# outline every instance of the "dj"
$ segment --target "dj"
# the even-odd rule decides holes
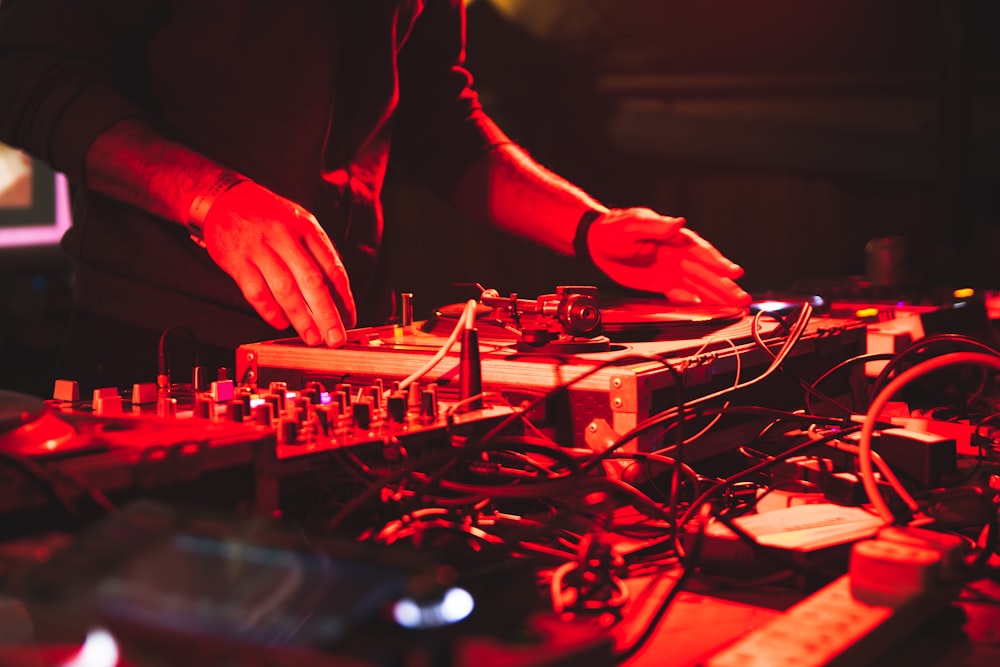
[[[152,377],[154,342],[165,328],[182,324],[224,356],[242,342],[280,337],[290,327],[309,345],[341,345],[347,327],[384,323],[390,309],[380,194],[390,153],[464,213],[567,254],[584,254],[618,284],[705,303],[746,304],[750,296],[735,283],[743,271],[677,219],[642,208],[608,210],[581,190],[538,165],[484,114],[464,65],[464,6],[462,0],[269,1],[219,0],[1,0],[0,13],[0,140],[27,151],[67,175],[73,187],[73,226],[62,242],[73,263],[74,311],[60,375],[78,378],[84,386],[121,386]]]

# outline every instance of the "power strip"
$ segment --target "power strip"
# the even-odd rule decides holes
[[[856,667],[874,662],[908,633],[915,630],[948,605],[955,595],[952,591],[939,591],[934,595],[917,597],[899,608],[866,604],[855,599],[851,593],[849,575],[844,575],[762,627],[751,632],[701,663],[707,667],[824,667],[847,666]]]
[[[826,667],[867,665],[875,661],[901,640],[948,606],[957,593],[957,587],[941,579],[941,551],[902,544],[892,537],[862,542],[855,546],[851,569],[854,575],[844,575],[792,607],[783,614],[716,653],[701,663],[705,667]],[[874,575],[883,574],[881,582]]]

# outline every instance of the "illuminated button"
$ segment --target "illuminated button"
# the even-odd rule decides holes
[[[865,308],[859,309],[855,312],[856,317],[861,318],[866,318],[877,317],[879,313],[878,309],[874,307]]]
[[[972,288],[962,288],[954,290],[953,295],[956,299],[965,299],[970,298],[975,295],[975,290]]]

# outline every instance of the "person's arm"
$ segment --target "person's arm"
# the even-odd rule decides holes
[[[541,166],[522,149],[512,144],[502,144],[472,164],[459,181],[454,198],[456,207],[468,215],[491,222],[508,231],[533,240],[564,254],[574,254],[585,248],[593,263],[614,281],[634,289],[662,293],[675,301],[736,305],[747,305],[751,297],[734,282],[743,275],[742,269],[722,255],[716,248],[685,226],[684,218],[663,216],[647,208],[608,209],[579,188]],[[579,226],[587,211],[593,211],[593,220],[581,231]]]
[[[328,238],[308,211],[252,182],[242,182],[218,195],[230,176],[224,167],[152,130],[128,92],[129,66],[138,56],[134,51],[155,28],[157,3],[137,3],[124,0],[84,3],[73,0],[3,0],[0,4],[0,116],[0,140],[23,149],[67,175],[74,185],[86,187],[178,224],[188,223],[193,213],[200,219],[209,255],[234,279],[251,305],[269,323],[282,329],[291,324],[307,343],[338,345],[357,316],[345,269]]]
[[[355,325],[356,311],[347,273],[333,244],[310,212],[248,179],[243,179],[211,160],[161,135],[139,119],[131,118],[119,122],[97,136],[86,153],[84,172],[89,188],[178,224],[186,224],[193,215],[201,218],[205,247],[214,261],[234,279],[247,300],[267,323],[282,330],[291,324],[307,344],[340,345],[345,339],[345,329]],[[217,196],[206,198],[210,192],[218,192]]]
[[[461,0],[429,0],[401,55],[400,112],[397,121],[396,154],[413,165],[412,172],[429,187],[450,198],[461,212],[569,255],[585,249],[595,265],[616,282],[634,289],[660,292],[676,300],[746,305],[751,297],[735,283],[743,271],[685,225],[684,219],[660,215],[646,208],[608,209],[582,190],[540,165],[506,136],[483,111],[465,66],[464,11]],[[577,239],[580,221],[588,210],[600,215],[580,231],[588,232]]]

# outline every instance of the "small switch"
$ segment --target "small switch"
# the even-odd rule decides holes
[[[134,405],[141,405],[154,404],[157,399],[158,389],[156,383],[137,383],[132,386],[131,401]]]
[[[53,392],[53,399],[63,402],[75,402],[79,401],[79,386],[78,382],[70,380],[58,379],[55,382]]]

